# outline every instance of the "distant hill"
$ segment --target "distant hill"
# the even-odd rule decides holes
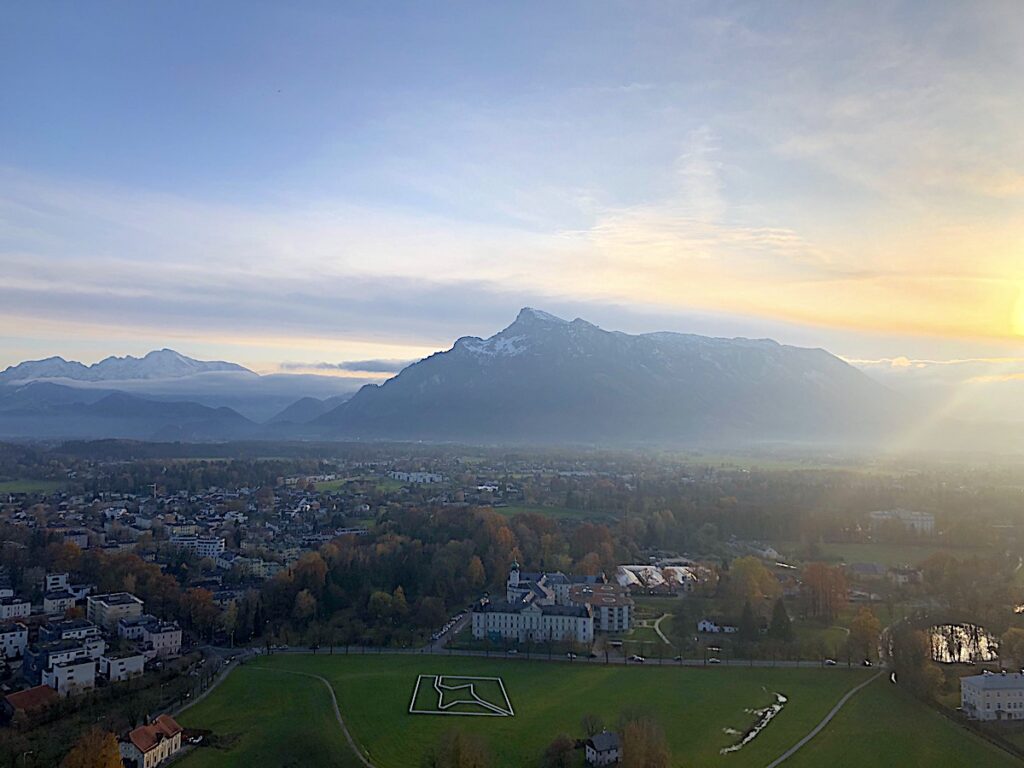
[[[76,361],[68,361],[60,357],[52,357],[41,360],[24,362],[0,372],[0,382],[4,383],[59,379],[88,382],[122,381],[179,378],[203,373],[232,371],[253,374],[249,370],[237,364],[220,361],[199,361],[169,349],[163,349],[150,352],[140,359],[132,356],[118,357],[112,356],[88,366]]]
[[[351,395],[345,394],[323,399],[311,397],[304,397],[292,403],[268,420],[268,424],[286,423],[299,424],[306,424],[328,412],[347,400]]]
[[[69,387],[43,382],[36,382],[21,386],[0,386],[0,437],[63,438],[127,438],[145,440],[220,440],[257,436],[259,426],[230,408],[212,408],[192,402],[167,402],[148,400],[121,392]]]
[[[313,422],[326,435],[341,438],[415,439],[480,441],[639,442],[725,441],[774,439],[835,440],[874,436],[890,426],[900,407],[893,393],[826,350],[785,346],[771,340],[726,339],[665,332],[636,335],[607,331],[581,319],[569,321],[526,307],[511,325],[488,339],[461,337],[452,348],[410,366],[382,385],[366,385],[350,399]]]

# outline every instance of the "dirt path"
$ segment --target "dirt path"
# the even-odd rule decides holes
[[[656,620],[653,626],[654,630],[664,643],[671,646],[671,643],[662,631],[660,627],[661,623],[663,620],[672,616],[670,613],[664,613]]]
[[[789,758],[825,728],[853,695],[878,678],[884,672],[881,670],[874,675],[847,692],[818,724],[805,736],[778,758],[770,763],[766,768],[775,768]]]

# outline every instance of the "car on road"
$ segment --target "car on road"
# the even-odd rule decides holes
[[[836,666],[837,664],[836,660],[832,659],[825,659],[823,663],[827,666]]]
[[[568,659],[573,660],[577,658],[577,654],[573,652],[569,652],[565,655]]]
[[[673,660],[677,662],[679,662],[683,661],[683,658],[680,654],[679,656],[675,656]]]
[[[638,663],[643,663],[646,661],[645,657],[635,654],[628,657],[628,660]]]
[[[720,659],[716,657],[711,657],[713,658],[708,659],[708,663],[713,664],[720,664],[721,660]]]
[[[511,648],[506,651],[507,656],[508,655],[514,655],[518,654],[518,650],[514,648]]]
[[[873,665],[870,659],[864,659],[862,663],[862,666],[867,667],[872,667]]]

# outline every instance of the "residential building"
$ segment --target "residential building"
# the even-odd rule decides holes
[[[126,768],[153,768],[169,758],[181,749],[182,728],[171,716],[163,714],[158,716],[153,722],[135,729],[120,743],[121,756]]]
[[[5,622],[16,619],[25,618],[31,614],[31,605],[29,601],[22,598],[12,596],[0,598],[0,622]]]
[[[48,615],[63,614],[70,608],[74,607],[76,602],[75,597],[70,591],[65,589],[57,591],[48,592],[44,595],[43,608],[43,612]]]
[[[226,541],[223,537],[177,536],[171,536],[170,544],[186,549],[199,558],[210,558],[216,560],[219,555],[225,551]]]
[[[44,591],[48,593],[61,590],[65,590],[69,588],[69,573],[47,573],[44,578]]]
[[[647,593],[679,594],[692,592],[700,580],[701,566],[693,565],[669,565],[662,567],[655,565],[634,565],[629,564],[617,566],[615,580],[621,586]]]
[[[17,622],[0,625],[0,657],[7,659],[18,658],[23,655],[28,645],[28,630],[25,624]]]
[[[51,641],[74,639],[82,640],[90,638],[99,638],[101,634],[101,628],[84,618],[52,620],[39,627],[39,643]]]
[[[634,602],[627,590],[616,584],[578,584],[569,589],[568,604],[589,606],[593,615],[595,631],[610,632],[625,632],[631,628]]]
[[[147,623],[144,627],[141,641],[143,650],[149,655],[164,657],[180,655],[182,640],[182,631],[177,622],[161,621]]]
[[[123,618],[135,618],[142,615],[143,601],[131,594],[124,592],[93,596],[88,596],[87,601],[87,619],[110,631],[114,631],[119,620]]]
[[[53,688],[62,697],[74,695],[94,688],[97,664],[94,660],[87,658],[81,658],[57,663],[42,673],[42,684]]]
[[[588,738],[585,743],[585,758],[588,765],[595,766],[607,766],[615,764],[619,761],[621,752],[619,737],[615,732],[603,731]]]
[[[979,720],[1024,720],[1024,673],[1004,673],[998,674],[987,673],[960,678],[962,710],[969,718]]]
[[[34,684],[42,682],[46,671],[59,664],[86,659],[95,663],[106,650],[106,642],[100,638],[90,638],[82,640],[70,639],[40,643],[26,648],[22,665],[22,676],[28,682]]]
[[[57,702],[60,697],[54,688],[44,685],[37,686],[7,695],[3,700],[2,707],[4,718],[8,722],[17,717],[30,716],[43,710]]]
[[[557,605],[534,603],[482,602],[474,607],[472,615],[473,636],[478,639],[509,639],[517,641],[569,641],[590,645],[594,638],[594,619],[588,606],[576,605]]]
[[[99,658],[99,672],[111,682],[121,682],[143,675],[146,658],[142,653],[134,652],[126,652],[114,654],[105,654]]]

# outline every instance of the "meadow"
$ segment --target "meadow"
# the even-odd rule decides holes
[[[187,768],[348,766],[357,764],[333,719],[328,692],[321,682],[289,672],[320,674],[332,683],[344,719],[361,749],[377,768],[419,768],[423,754],[447,731],[456,727],[482,735],[489,743],[496,768],[516,768],[537,763],[546,745],[561,732],[580,738],[582,716],[593,712],[613,727],[622,712],[649,712],[661,722],[672,750],[674,766],[764,766],[805,735],[847,691],[870,674],[863,669],[830,669],[629,667],[437,656],[281,655],[256,660],[235,671],[209,698],[181,715],[185,726],[210,729],[225,748],[203,747],[180,763]],[[1011,765],[1013,760],[918,704],[889,684],[874,683],[855,697],[837,719],[805,749],[813,751],[813,761],[799,764],[880,765],[879,754],[912,755],[924,744],[934,744],[942,759],[932,763],[946,766]],[[515,710],[515,717],[467,717],[408,713],[413,688],[419,674],[498,676],[502,679]],[[757,738],[738,751],[723,756],[719,750],[734,743],[757,717],[749,711],[769,705],[778,691],[789,699],[782,711]],[[884,740],[862,736],[874,732],[885,735]]]

